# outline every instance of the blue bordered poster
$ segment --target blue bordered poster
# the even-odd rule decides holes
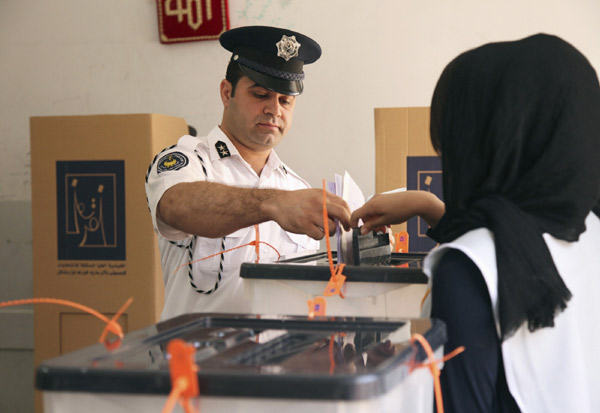
[[[428,191],[433,193],[443,200],[441,159],[436,156],[409,156],[407,159],[407,189]],[[427,236],[428,224],[420,217],[413,217],[407,223],[407,231],[409,235],[409,252],[427,252],[438,244]]]

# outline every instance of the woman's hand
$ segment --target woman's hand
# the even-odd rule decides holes
[[[358,227],[358,222],[361,218],[363,222],[361,233],[365,234],[380,227],[390,225],[400,224],[415,216],[421,216],[427,222],[430,227],[435,227],[446,211],[444,203],[431,192],[423,191],[405,191],[386,194],[376,194],[374,197],[352,213],[350,221],[351,227]]]

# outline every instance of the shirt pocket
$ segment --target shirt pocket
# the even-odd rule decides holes
[[[246,246],[224,253],[224,265],[228,269],[234,269],[237,271],[243,262],[255,260],[255,246],[251,245],[246,245]],[[227,250],[241,246],[255,240],[255,231],[254,226],[243,228],[226,236],[224,244],[225,246],[224,250]]]
[[[212,289],[217,279],[217,275],[220,269],[221,261],[221,254],[217,254],[222,251],[222,238],[218,238],[214,239],[210,238],[196,237],[194,241],[194,256],[190,260],[192,263],[192,275],[193,281],[197,288],[205,291]]]

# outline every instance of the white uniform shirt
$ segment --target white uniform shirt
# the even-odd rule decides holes
[[[243,228],[223,238],[212,239],[193,236],[173,228],[157,218],[156,211],[159,200],[167,189],[181,182],[207,181],[236,186],[293,190],[309,188],[309,184],[281,162],[274,151],[271,152],[266,164],[259,177],[251,167],[240,155],[229,139],[217,125],[206,137],[198,138],[187,135],[182,137],[174,147],[169,148],[157,155],[148,172],[146,190],[154,228],[158,235],[165,286],[165,303],[161,318],[166,319],[188,312],[213,312],[246,313],[251,312],[251,303],[244,290],[243,281],[239,276],[240,263],[256,260],[255,246],[247,246],[193,264],[190,271],[188,263],[255,240],[255,227]],[[319,242],[307,236],[285,232],[273,221],[259,224],[259,238],[277,249],[281,255],[306,251],[311,252],[319,249]],[[261,242],[260,247],[261,262],[277,259],[277,253]],[[212,292],[208,294],[197,291]]]
[[[523,413],[562,413],[566,412],[589,413],[600,411],[600,360],[594,352],[600,340],[600,330],[597,325],[600,318],[600,307],[597,302],[600,289],[600,219],[591,212],[586,219],[586,229],[577,242],[571,243],[557,239],[548,234],[543,234],[560,276],[573,295],[566,309],[555,317],[555,326],[530,332],[525,323],[509,338],[502,343],[502,350],[507,384],[512,395]],[[488,229],[481,228],[468,232],[450,243],[442,245],[427,256],[424,262],[424,272],[431,277],[442,255],[450,249],[458,249],[470,258],[481,271],[489,291],[498,333],[499,330],[496,255],[493,235]]]

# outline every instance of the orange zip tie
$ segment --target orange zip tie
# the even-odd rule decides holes
[[[256,241],[255,245],[256,261],[254,262],[258,263],[260,259],[260,251],[259,244],[260,242],[259,225],[257,224],[254,225],[255,231],[255,241]]]
[[[407,231],[401,231],[395,234],[394,233],[395,243],[395,252],[402,252],[407,253],[409,250],[409,236]]]
[[[436,363],[445,362],[456,356],[466,350],[464,346],[459,346],[451,352],[447,354],[443,357],[435,362],[438,362]],[[416,366],[416,368],[420,368],[427,367],[429,363],[421,363]]]
[[[332,256],[332,252],[329,237],[328,217],[326,205],[326,182],[323,178],[323,220],[324,218],[323,227],[324,235],[326,240],[327,252],[328,260],[331,274],[333,277],[335,273],[334,268]]]
[[[335,361],[334,350],[335,338],[335,333],[330,336],[329,347],[328,352],[329,350],[330,371],[329,372],[331,376],[334,373],[336,364]],[[345,337],[347,333],[343,332],[337,332],[338,338]]]
[[[323,225],[326,242],[328,259],[331,275],[329,282],[323,294],[325,296],[329,296],[339,294],[343,299],[344,297],[341,290],[346,278],[342,273],[345,264],[338,264],[334,267],[329,235],[328,217],[326,203],[326,181],[323,179],[323,218],[324,222]]]
[[[421,335],[415,332],[411,337],[411,344],[416,340],[421,344],[427,355],[429,361],[428,365],[434,381],[434,389],[435,397],[437,408],[438,413],[443,413],[443,403],[441,390],[440,377],[440,371],[434,358],[433,350],[427,340]]]
[[[341,298],[346,298],[345,297],[342,291],[346,278],[342,273],[345,264],[338,264],[334,267],[329,236],[328,215],[326,205],[326,181],[323,179],[323,230],[326,242],[328,262],[329,264],[331,276],[323,293],[325,297],[339,294]],[[308,300],[308,305],[309,309],[308,318],[311,319],[317,316],[326,316],[326,301],[324,297],[319,296],[312,300]]]
[[[431,288],[428,288],[421,301],[420,306],[420,310],[421,310],[424,304],[426,299],[430,293],[431,292]]]
[[[438,367],[438,363],[446,361],[465,351],[465,346],[460,346],[451,352],[447,354],[440,360],[435,360],[433,351],[427,340],[421,335],[415,332],[411,337],[411,342],[413,344],[415,340],[420,342],[428,357],[428,362],[416,365],[415,368],[429,367],[429,368],[434,380],[434,388],[436,404],[438,413],[444,413],[440,379],[439,377],[441,373]]]
[[[91,308],[79,303],[63,299],[49,298],[37,298],[13,300],[0,303],[0,308],[19,305],[44,303],[51,304],[57,304],[72,307],[88,313],[107,323],[99,339],[99,342],[105,344],[108,350],[112,350],[120,346],[120,341],[124,336],[122,328],[116,321],[130,304],[131,304],[134,298],[130,297],[115,315],[110,321],[105,315]],[[117,336],[118,340],[111,342],[105,338],[109,332],[110,332]]]
[[[258,244],[261,243],[266,245],[275,251],[278,256],[277,260],[278,262],[281,257],[281,256],[277,249],[275,247],[268,243],[264,241],[253,241],[248,244],[249,245],[256,245],[257,250],[258,252]]]
[[[345,264],[340,264],[335,268],[335,272],[332,275],[327,285],[323,294],[325,296],[331,296],[339,294],[343,299],[344,297],[342,292],[342,288],[347,277],[342,274]]]
[[[172,390],[167,399],[162,411],[164,413],[168,413],[172,412],[180,398],[182,393],[185,391],[188,386],[187,378],[181,378],[172,384]]]
[[[451,359],[466,350],[464,346],[459,346],[451,352],[445,355],[440,359],[435,360],[436,363],[440,363],[445,362]],[[424,363],[415,363],[413,367],[413,369],[429,367],[430,362],[426,362]]]
[[[309,313],[308,314],[309,319],[313,319],[316,316],[326,316],[326,301],[324,297],[319,296],[312,300],[308,300]]]
[[[256,246],[257,251],[258,253],[258,244],[261,243],[266,245],[273,249],[278,255],[277,262],[281,257],[281,256],[277,249],[269,243],[262,241],[251,241],[251,242],[219,252],[206,257],[191,261],[185,263],[177,267],[173,272],[173,274],[177,273],[180,269],[186,266],[211,258],[218,255],[224,254],[231,251],[248,246]]]
[[[172,339],[167,345],[167,352],[169,356],[169,367],[172,386],[172,390],[163,409],[162,413],[169,413],[173,411],[175,405],[179,400],[186,413],[192,413],[197,412],[188,401],[192,398],[198,397],[199,393],[198,376],[197,378],[198,367],[194,360],[194,355],[196,351],[193,345],[189,344],[181,339]]]
[[[335,369],[335,365],[334,348],[334,344],[335,336],[333,333],[330,338],[329,345],[329,354],[330,368],[329,372],[331,376],[334,373]]]
[[[120,346],[120,341],[123,337],[121,326],[116,321],[133,301],[133,297],[130,297],[117,312],[111,319],[109,323],[105,327],[99,339],[99,341],[104,343],[108,350],[113,350]],[[112,342],[105,338],[108,335],[109,331],[119,336],[119,339]],[[115,333],[115,326],[119,328]]]
[[[397,252],[406,253],[409,251],[409,235],[407,231],[400,231],[402,232],[395,233],[393,237],[394,237],[395,241],[394,252],[399,253]],[[396,265],[396,267],[405,267],[405,268],[409,267],[408,261],[407,263]]]

